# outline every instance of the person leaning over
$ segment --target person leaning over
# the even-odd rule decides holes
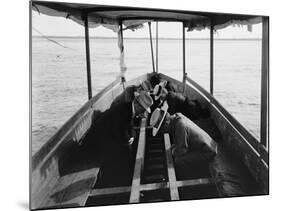
[[[132,124],[133,120],[137,117],[141,117],[145,116],[145,113],[150,112],[150,107],[152,104],[152,99],[148,93],[144,91],[140,91],[140,93],[135,92],[133,101],[129,102],[121,103],[103,112],[93,124],[90,130],[90,136],[87,143],[82,147],[90,149],[98,148],[101,156],[102,168],[103,175],[108,175],[103,178],[109,177],[114,173],[114,180],[119,181],[123,181],[126,177],[123,175],[130,175],[130,170],[133,166],[132,159],[133,151],[132,147],[134,139],[134,134],[132,128]],[[127,166],[126,168],[123,166]],[[123,169],[122,171],[119,169]]]
[[[169,133],[172,143],[172,153],[177,171],[180,177],[185,177],[185,174],[190,174],[190,171],[193,171],[197,168],[207,168],[209,164],[213,159],[217,153],[217,145],[215,141],[203,130],[189,119],[181,113],[177,113],[173,115],[169,115],[166,109],[161,109],[157,108],[152,114],[150,121],[150,124],[153,128],[153,136],[155,136],[161,127],[161,133]]]
[[[209,113],[208,109],[203,109],[200,104],[197,100],[191,100],[189,99],[181,93],[173,91],[169,91],[166,89],[167,85],[167,82],[162,82],[155,86],[153,91],[154,101],[158,104],[153,107],[159,107],[159,105],[163,104],[164,101],[167,101],[169,107],[168,110],[169,114],[174,114],[178,112],[181,113],[187,117],[192,120],[194,120],[198,119],[202,117],[205,118],[209,117]],[[152,106],[152,111],[154,110]]]

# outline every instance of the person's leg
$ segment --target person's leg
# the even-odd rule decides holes
[[[174,158],[175,166],[176,168],[177,178],[181,180],[184,179],[198,178],[206,176],[208,173],[208,166],[210,162],[211,162],[215,155],[215,153],[211,152],[189,152],[183,156],[177,157]]]

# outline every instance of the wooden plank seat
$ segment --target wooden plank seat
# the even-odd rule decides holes
[[[68,141],[69,145],[64,147],[67,149],[57,158],[58,172],[59,176],[51,185],[50,183],[46,196],[42,197],[42,201],[39,207],[48,208],[73,207],[81,206],[85,206],[86,201],[90,192],[92,188],[96,183],[101,171],[102,161],[100,153],[97,147],[91,148],[86,145],[79,145],[74,142],[69,142]],[[85,139],[89,139],[91,137],[86,135]]]
[[[41,207],[46,208],[72,207],[77,206],[85,206],[86,201],[90,192],[92,188],[95,184],[97,180],[100,170],[99,166],[92,168],[77,172],[64,175],[64,176],[60,177],[49,193],[46,197],[44,201],[42,202]]]

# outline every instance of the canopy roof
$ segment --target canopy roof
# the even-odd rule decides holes
[[[117,31],[121,20],[123,25],[133,30],[139,27],[140,24],[151,21],[176,21],[183,22],[190,31],[195,29],[200,30],[210,26],[210,22],[212,21],[215,30],[218,29],[224,28],[232,24],[246,25],[251,26],[252,24],[261,23],[261,16],[220,13],[200,12],[192,11],[170,10],[158,9],[115,6],[110,6],[90,4],[64,3],[60,2],[32,1],[32,9],[46,15],[52,16],[68,18],[84,26],[84,19],[85,15],[88,15],[88,19],[89,27],[94,27],[102,25],[115,31]]]

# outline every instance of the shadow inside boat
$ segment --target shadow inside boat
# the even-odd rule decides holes
[[[114,106],[103,112],[97,111],[94,112],[93,125],[83,139],[82,144],[69,140],[63,148],[58,160],[60,176],[63,176],[74,173],[97,167],[100,168],[100,175],[96,184],[96,187],[109,187],[118,185],[130,185],[133,172],[133,165],[135,158],[137,143],[136,139],[130,148],[128,147],[120,147],[115,143],[121,143],[113,135],[112,128],[107,127],[112,119],[111,112],[114,108]],[[135,125],[139,124],[139,119],[136,119],[133,124]],[[77,184],[72,184],[70,188],[73,186],[77,186]],[[137,137],[137,131],[133,134]]]

